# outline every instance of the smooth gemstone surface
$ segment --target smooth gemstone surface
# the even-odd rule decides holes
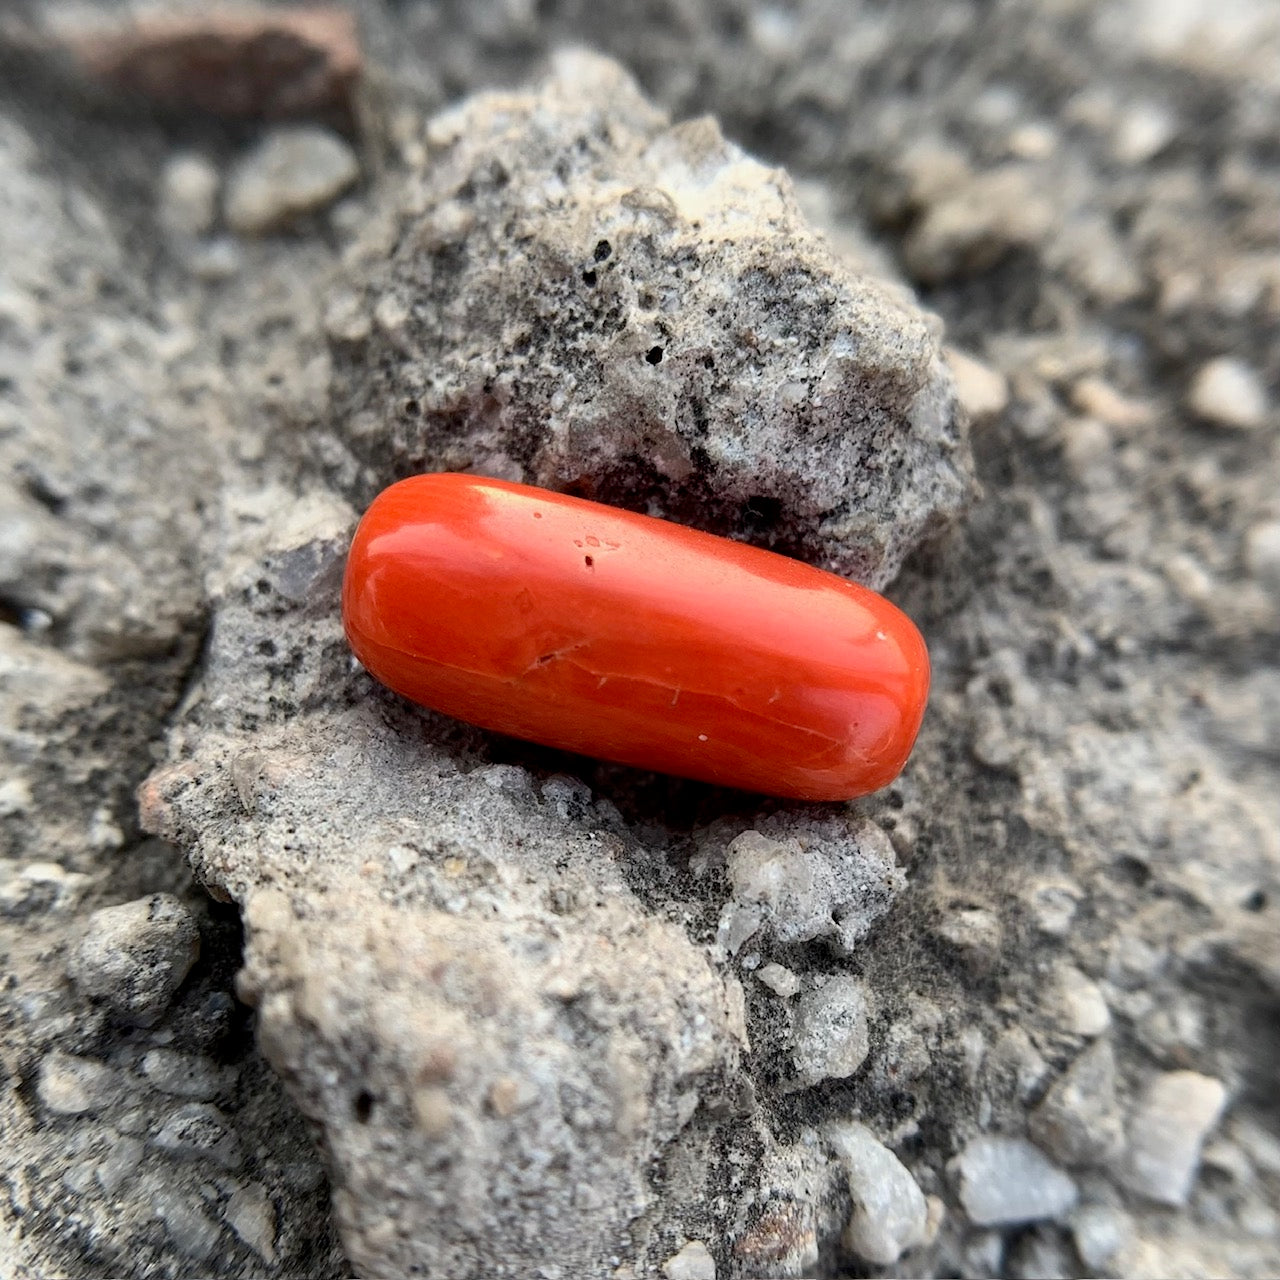
[[[928,694],[929,664],[923,638],[902,611],[871,590],[787,557],[671,523],[538,488],[459,474],[427,474],[404,480],[381,493],[359,523],[348,558],[343,591],[344,626],[356,656],[378,680],[418,703],[488,729],[595,757],[743,789],[807,800],[844,800],[882,787],[900,773],[917,735]]]

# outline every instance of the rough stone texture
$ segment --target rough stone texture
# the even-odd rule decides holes
[[[746,156],[707,118],[672,125],[612,63],[573,54],[537,94],[481,96],[432,121],[423,135],[430,159],[411,225],[389,257],[380,249],[350,306],[375,317],[371,333],[336,361],[338,393],[373,485],[426,462],[562,487],[736,535],[754,525],[755,540],[795,550],[875,587],[890,581],[910,549],[954,519],[968,492],[967,450],[936,328],[925,314],[875,279],[847,271],[802,219],[788,177]]]
[[[199,953],[199,929],[193,917],[175,896],[157,893],[148,898],[99,910],[90,918],[88,930],[69,960],[68,972],[83,996],[102,1002],[118,1017],[141,1027],[155,1025],[191,969]]]
[[[205,837],[191,844],[216,893],[219,838],[240,865],[293,765],[268,751],[287,722],[373,702],[389,742],[433,742],[414,794],[431,810],[436,758],[511,786],[572,842],[601,823],[624,844],[615,862],[640,932],[697,952],[721,986],[739,1066],[727,1103],[704,1099],[646,1174],[645,1204],[597,1270],[648,1277],[697,1239],[725,1278],[864,1274],[842,1239],[853,1197],[821,1130],[856,1118],[891,1146],[928,1198],[927,1240],[897,1266],[919,1275],[1071,1274],[1273,1276],[1280,1272],[1280,1162],[1274,1080],[1280,988],[1280,791],[1278,461],[1280,16],[1267,0],[1107,0],[760,5],[743,1],[358,4],[370,78],[360,185],[286,235],[238,239],[207,225],[210,171],[218,186],[264,134],[257,125],[170,117],[82,93],[61,59],[41,54],[54,4],[27,0],[0,15],[0,940],[7,980],[0,992],[0,1272],[17,1277],[350,1276],[310,1127],[254,1045],[257,1027],[289,1025],[234,1001],[240,911],[190,883],[177,852],[139,831],[133,789],[159,762],[189,767],[210,808],[177,800]],[[785,845],[811,828],[811,814],[505,744],[403,709],[312,643],[297,617],[330,550],[322,537],[292,558],[251,639],[222,609],[233,567],[269,559],[282,512],[356,510],[399,469],[488,459],[526,474],[544,423],[577,414],[596,349],[570,305],[566,339],[536,347],[574,391],[532,421],[484,398],[487,353],[518,357],[518,335],[450,333],[448,381],[481,416],[420,418],[394,390],[423,353],[407,338],[495,308],[452,296],[407,317],[399,288],[423,254],[440,283],[477,279],[486,265],[456,259],[494,234],[438,202],[432,165],[462,152],[423,124],[473,91],[536,81],[550,47],[583,41],[620,57],[672,121],[715,115],[725,137],[794,175],[796,199],[856,279],[872,272],[912,333],[912,283],[946,322],[946,342],[994,376],[957,391],[972,407],[980,492],[964,521],[909,559],[891,589],[929,636],[935,695],[910,768],[887,792],[820,820],[884,830],[907,882],[846,956],[835,933],[783,945],[762,928],[734,953],[718,941],[729,843],[749,830]],[[1126,1189],[1123,1163],[1074,1170],[1081,1204],[1056,1225],[974,1227],[947,1166],[977,1134],[1017,1134],[1093,1037],[1113,1044],[1117,1104],[1131,1117],[1152,1075],[1188,1069],[1226,1085],[1231,1105],[1205,1144],[1184,1203],[1166,1207]],[[569,454],[581,489],[823,559],[845,545],[804,502],[831,484],[821,451],[756,458],[762,475],[793,478],[800,499],[742,503],[731,468],[693,454],[684,481],[614,451],[637,448],[626,420]],[[79,994],[65,968],[94,911],[161,892],[178,896],[201,930],[201,957],[155,1027],[131,1029]],[[857,1076],[795,1091],[792,1033],[799,996],[836,971],[863,981],[877,1008]],[[360,845],[362,772],[314,762],[338,728],[299,754],[319,779],[293,841],[324,860]],[[1188,402],[1198,372],[1224,357],[1246,367],[1266,413],[1250,430],[1219,430]],[[241,1168],[160,1151],[152,1141],[176,1108],[213,1105],[240,1141]],[[611,298],[621,279],[573,224],[535,244],[570,249],[557,288]],[[416,849],[417,816],[383,852],[407,883],[454,865],[455,849]],[[700,384],[709,436],[723,443],[758,374],[741,362],[739,389]],[[429,1081],[413,1098],[411,1134],[446,1133],[464,1109]],[[184,222],[164,191],[170,164],[193,155],[208,163]],[[666,386],[686,323],[663,312],[663,361],[639,369],[639,399]],[[454,200],[539,226],[481,173]],[[531,1233],[507,1240],[510,1272],[555,1274]],[[528,457],[481,438],[508,413]],[[547,913],[591,911],[556,881]],[[607,160],[589,134],[577,177]],[[72,1081],[94,1109],[61,1114]],[[514,1110],[507,1123],[529,1134],[542,1112]],[[504,1083],[492,1105],[510,1109],[521,1095]],[[340,1197],[343,1225],[369,1211]]]
[[[869,1051],[868,1015],[870,1010],[866,988],[857,980],[845,975],[833,975],[814,990],[805,993],[798,1002],[795,1019],[794,1063],[800,1084],[811,1085],[829,1079],[844,1079],[854,1074],[863,1063]]]
[[[781,842],[751,830],[732,840],[725,854],[725,868],[734,894],[721,915],[720,936],[734,954],[749,940],[756,948],[770,943],[785,946],[829,937],[841,952],[851,953],[905,885],[905,877],[895,866],[895,853],[886,835],[871,822],[836,831],[829,826]]]
[[[265,522],[249,522],[252,540],[219,574],[217,627],[205,675],[207,725],[178,730],[199,756],[174,741],[177,762],[146,784],[142,818],[188,846],[200,877],[244,904],[249,946],[238,992],[258,1008],[263,1051],[325,1134],[335,1177],[335,1208],[348,1252],[363,1273],[391,1275],[422,1265],[456,1276],[489,1273],[503,1264],[515,1239],[537,1254],[589,1272],[650,1198],[644,1170],[703,1111],[737,1108],[742,995],[674,925],[645,913],[621,874],[625,864],[647,855],[628,841],[617,811],[579,782],[554,775],[537,785],[524,771],[451,750],[454,728],[380,698],[343,696],[338,716],[311,692],[366,681],[347,659],[337,617],[337,586],[352,513],[334,501],[271,506]],[[295,834],[333,791],[331,770],[361,782],[347,793],[352,809],[300,844]],[[288,687],[270,673],[291,664],[292,713],[268,729],[267,708]],[[296,656],[262,650],[287,613]],[[259,679],[246,684],[242,655],[258,654]],[[163,1145],[189,1158],[196,1141],[178,1136]],[[238,743],[247,724],[256,724],[251,759]]]

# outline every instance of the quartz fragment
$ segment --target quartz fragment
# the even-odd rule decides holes
[[[969,1143],[958,1159],[961,1202],[969,1219],[979,1226],[1003,1226],[1059,1218],[1071,1211],[1077,1200],[1077,1189],[1073,1180],[1045,1157],[1035,1146],[1023,1139],[981,1135]]]
[[[924,1241],[928,1216],[927,1200],[909,1171],[865,1126],[852,1122],[828,1126],[826,1136],[847,1174],[854,1207],[843,1236],[847,1247],[863,1259],[878,1266],[895,1265],[904,1253]]]
[[[855,1073],[869,1052],[868,1012],[870,1007],[867,992],[860,982],[846,975],[834,975],[818,988],[800,997],[796,1011],[794,1060],[800,1082],[809,1085],[831,1078],[842,1079]]]
[[[1133,1114],[1128,1127],[1129,1154],[1121,1175],[1128,1189],[1165,1205],[1185,1204],[1197,1174],[1203,1140],[1219,1120],[1228,1100],[1225,1086],[1216,1079],[1190,1070],[1163,1073],[1151,1081]]]

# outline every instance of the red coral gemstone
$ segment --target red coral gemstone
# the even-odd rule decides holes
[[[344,628],[357,657],[376,678],[417,703],[489,729],[587,755],[728,786],[807,800],[843,800],[883,787],[901,771],[917,735],[928,693],[929,663],[924,641],[910,619],[873,591],[792,559],[675,524],[537,488],[454,473],[409,478],[382,492],[362,518],[349,553],[343,591]]]

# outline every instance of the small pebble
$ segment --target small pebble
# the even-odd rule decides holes
[[[47,1109],[57,1115],[78,1115],[99,1111],[111,1098],[115,1091],[115,1074],[101,1062],[56,1051],[47,1056],[41,1063],[37,1091],[40,1100]]]
[[[1155,157],[1178,135],[1178,121],[1171,111],[1158,104],[1150,102],[1139,102],[1126,109],[1119,118],[1113,141],[1113,153],[1118,160],[1129,165],[1141,165]]]
[[[979,1136],[968,1144],[957,1161],[960,1177],[960,1200],[969,1219],[978,1226],[1004,1226],[1058,1218],[1070,1212],[1077,1200],[1077,1188],[1071,1178],[1049,1160],[1040,1150],[1024,1139],[994,1136]]]
[[[1007,378],[1001,373],[969,355],[954,348],[947,348],[944,353],[954,379],[957,397],[972,422],[978,423],[997,417],[1007,407],[1009,400],[1009,387]]]
[[[1262,425],[1268,414],[1267,396],[1258,374],[1242,360],[1230,357],[1220,357],[1204,365],[1193,379],[1188,396],[1188,404],[1194,413],[1209,422],[1226,428],[1251,429]]]
[[[1070,932],[1082,891],[1071,881],[1050,878],[1034,884],[1027,895],[1028,904],[1037,928],[1043,933],[1051,937],[1064,937]]]
[[[955,949],[972,973],[981,974],[989,972],[997,963],[1002,953],[1003,931],[999,916],[986,908],[961,908],[950,912],[934,927],[935,935]]]
[[[151,1142],[156,1148],[180,1159],[202,1162],[211,1162],[229,1171],[240,1166],[242,1158],[239,1141],[223,1115],[216,1107],[205,1103],[191,1103],[178,1108],[170,1114]]]
[[[695,1240],[688,1243],[662,1265],[662,1272],[666,1280],[715,1280],[716,1270],[714,1259],[703,1242]]]
[[[878,1266],[894,1265],[905,1252],[924,1242],[928,1221],[928,1206],[924,1195],[909,1171],[865,1126],[853,1122],[830,1125],[824,1133],[847,1175],[853,1207],[843,1238],[847,1248],[864,1260]]]
[[[1132,1222],[1122,1210],[1104,1205],[1086,1205],[1077,1209],[1071,1218],[1070,1224],[1077,1252],[1087,1267],[1093,1270],[1102,1270],[1128,1242],[1132,1234]]]
[[[238,163],[228,180],[224,209],[229,227],[242,235],[260,235],[285,227],[298,218],[327,206],[358,179],[359,165],[351,147],[334,132],[312,125],[279,127],[269,132],[259,145]]]
[[[274,1264],[276,1257],[274,1242],[278,1216],[271,1198],[260,1184],[250,1183],[234,1191],[227,1204],[224,1213],[226,1221],[238,1237],[269,1264]]]
[[[1061,965],[1056,972],[1049,993],[1048,1007],[1056,1025],[1069,1034],[1091,1039],[1106,1031],[1110,1023],[1110,1012],[1101,990],[1096,983],[1073,965]]]
[[[168,894],[157,895],[93,912],[86,933],[68,961],[68,971],[83,995],[104,1002],[120,1019],[142,1027],[155,1025],[192,967],[199,950],[199,930],[193,917],[178,899]]]
[[[1013,129],[1007,140],[1007,149],[1009,154],[1020,159],[1033,160],[1042,160],[1048,158],[1056,150],[1059,139],[1057,130],[1051,125],[1044,122],[1030,122]]]
[[[1151,1082],[1132,1115],[1129,1126],[1129,1154],[1121,1176],[1127,1188],[1161,1204],[1179,1206],[1187,1202],[1199,1167],[1203,1141],[1222,1115],[1228,1096],[1224,1085],[1214,1078],[1190,1071],[1177,1071],[1160,1074]]]
[[[1073,405],[1083,414],[1118,430],[1133,429],[1150,423],[1154,416],[1151,406],[1145,402],[1127,398],[1109,384],[1096,377],[1085,377],[1073,386],[1071,396]]]
[[[902,883],[888,836],[876,824],[864,819],[850,829],[851,837],[839,847],[807,846],[798,839],[772,840],[759,831],[748,831],[735,838],[726,852],[726,868],[734,893],[722,914],[717,938],[731,954],[760,929],[761,938],[789,945],[834,935],[840,950],[849,951],[869,932],[875,920],[882,915]]]
[[[785,944],[810,940],[833,928],[833,909],[839,892],[833,867],[817,852],[804,850],[796,840],[774,841],[756,831],[748,831],[737,837],[729,846],[726,857],[726,867],[736,901],[746,907],[763,909],[762,919],[768,918],[778,941]]]
[[[244,253],[239,243],[233,238],[224,236],[200,242],[190,247],[185,258],[185,265],[194,277],[207,283],[217,283],[233,278],[239,271],[243,263]]]
[[[210,231],[215,222],[220,178],[217,170],[206,158],[193,154],[181,154],[170,159],[161,174],[158,216],[162,226],[176,236],[199,237]]]
[[[208,1261],[218,1248],[222,1234],[220,1225],[209,1217],[198,1204],[165,1190],[161,1192],[153,1202],[153,1212],[163,1223],[170,1239],[179,1252],[198,1263]]]
[[[1098,1040],[1083,1051],[1050,1089],[1029,1118],[1029,1131],[1033,1139],[1058,1161],[1068,1165],[1100,1164],[1116,1158],[1123,1148],[1124,1131],[1116,1100],[1116,1070],[1114,1056],[1109,1040]]]
[[[142,1073],[153,1087],[166,1094],[198,1101],[207,1101],[213,1098],[222,1086],[222,1074],[216,1065],[207,1059],[162,1048],[152,1050],[145,1055],[141,1065]]]
[[[74,910],[92,882],[87,875],[67,871],[55,863],[34,862],[25,866],[17,873],[0,885],[0,917],[19,919],[48,912],[53,913]]]
[[[350,291],[343,291],[334,294],[327,303],[324,315],[325,332],[336,341],[354,343],[365,341],[372,333],[372,321],[369,309],[364,298],[360,294]]]
[[[97,1167],[96,1178],[103,1191],[109,1196],[114,1196],[129,1180],[141,1164],[144,1152],[144,1145],[139,1139],[121,1134],[111,1145]]]
[[[1013,1082],[1018,1098],[1024,1102],[1041,1092],[1043,1083],[1051,1071],[1024,1027],[1014,1025],[1001,1032],[991,1047],[988,1063],[990,1072]]]
[[[842,1079],[853,1075],[864,1061],[869,1050],[868,1014],[869,1003],[865,987],[855,979],[846,975],[837,975],[829,979],[823,986],[803,995],[798,1002],[795,1027],[794,1061],[801,1084],[812,1085],[826,1079]]]
[[[1254,578],[1280,591],[1280,519],[1255,524],[1246,532],[1244,540],[1244,560],[1247,571]]]
[[[781,998],[788,999],[794,996],[799,992],[801,985],[799,977],[791,970],[780,964],[770,963],[760,968],[756,975],[757,979]]]
[[[33,797],[30,786],[26,779],[18,777],[10,777],[0,782],[0,817],[10,817],[29,811],[33,803]]]

